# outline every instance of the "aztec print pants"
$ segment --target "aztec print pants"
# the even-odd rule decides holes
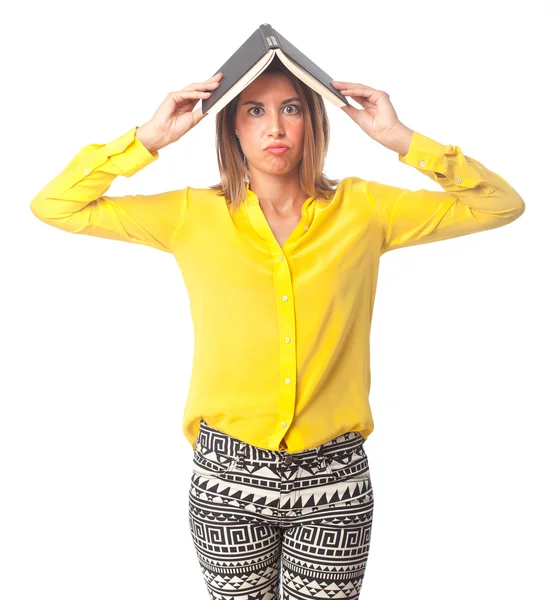
[[[374,501],[367,456],[363,446],[364,439],[359,432],[350,431],[314,448],[291,454],[284,450],[269,450],[248,444],[211,427],[201,418],[194,455],[188,503],[190,530],[209,596],[213,600],[292,600],[359,598],[369,551]]]

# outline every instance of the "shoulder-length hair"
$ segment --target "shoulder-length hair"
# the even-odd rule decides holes
[[[300,98],[305,120],[303,143],[303,155],[298,167],[300,186],[308,197],[313,196],[330,200],[340,180],[327,178],[323,170],[330,137],[330,129],[328,117],[322,96],[310,88],[289,71],[276,56],[264,72],[282,72],[288,76]],[[209,186],[209,189],[218,190],[218,196],[225,196],[233,211],[239,207],[246,194],[246,182],[250,181],[247,160],[243,152],[238,138],[235,134],[235,116],[240,94],[231,101],[216,115],[216,142],[218,165],[221,178],[221,183]]]

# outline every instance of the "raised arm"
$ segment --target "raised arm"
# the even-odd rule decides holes
[[[488,169],[475,159],[464,155],[458,146],[444,145],[414,130],[407,155],[398,154],[400,161],[415,168],[443,187],[445,191],[413,190],[391,186],[372,181],[363,182],[364,190],[375,207],[377,217],[383,225],[384,235],[382,253],[399,248],[433,242],[496,228],[510,223],[522,215],[525,209],[525,202],[504,178]]]
[[[91,144],[81,149],[65,168],[33,198],[30,206],[33,213],[42,221],[57,228],[70,232],[147,245],[168,252],[172,252],[172,240],[185,208],[187,189],[173,190],[151,195],[103,196],[118,175],[129,177],[159,157],[158,151],[150,152],[136,135],[136,126],[120,137],[106,144]]]
[[[129,177],[159,157],[158,150],[178,140],[200,122],[208,113],[203,114],[202,109],[192,110],[199,100],[212,94],[206,90],[218,87],[222,73],[218,73],[204,82],[191,84],[179,91],[169,93],[148,122],[139,128],[135,127],[109,144],[91,144],[81,149],[64,170],[42,189],[31,202],[31,210],[43,222],[72,233],[77,233],[147,245],[171,253],[174,235],[183,219],[187,201],[188,188],[168,191],[153,195],[103,196],[116,176],[121,175]]]
[[[503,177],[489,170],[478,161],[464,155],[458,146],[444,145],[413,130],[401,123],[387,93],[363,84],[339,81],[331,81],[341,93],[354,98],[363,108],[359,109],[351,105],[341,107],[371,138],[397,153],[400,161],[416,168],[442,186],[445,191],[413,190],[391,186],[358,178],[351,178],[351,193],[365,194],[373,204],[375,214],[383,229],[382,254],[397,248],[427,243],[500,227],[517,219],[525,210],[525,202]]]

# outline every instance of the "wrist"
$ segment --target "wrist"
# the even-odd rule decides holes
[[[389,149],[403,156],[408,153],[414,131],[401,123],[402,122],[397,122],[390,130],[379,139],[377,141]]]
[[[156,131],[148,122],[136,128],[135,135],[138,139],[151,154],[157,152],[166,145],[159,132]]]

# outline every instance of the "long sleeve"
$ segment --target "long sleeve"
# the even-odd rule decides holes
[[[525,209],[525,202],[503,177],[489,170],[478,161],[464,155],[458,146],[445,145],[414,131],[408,153],[404,155],[398,154],[400,162],[414,167],[444,188],[445,191],[413,190],[391,186],[371,181],[366,182],[366,193],[375,205],[377,216],[383,226],[384,238],[381,250],[382,254],[394,249],[433,242],[496,228],[510,223],[522,215]]]
[[[158,152],[151,154],[135,135],[137,127],[133,127],[127,133],[107,144],[91,144],[82,148],[66,167],[33,198],[30,207],[35,216],[45,223],[69,232],[146,245],[168,252],[172,252],[172,239],[185,210],[188,188],[168,191],[151,195],[103,196],[118,175],[129,177],[158,158]]]

